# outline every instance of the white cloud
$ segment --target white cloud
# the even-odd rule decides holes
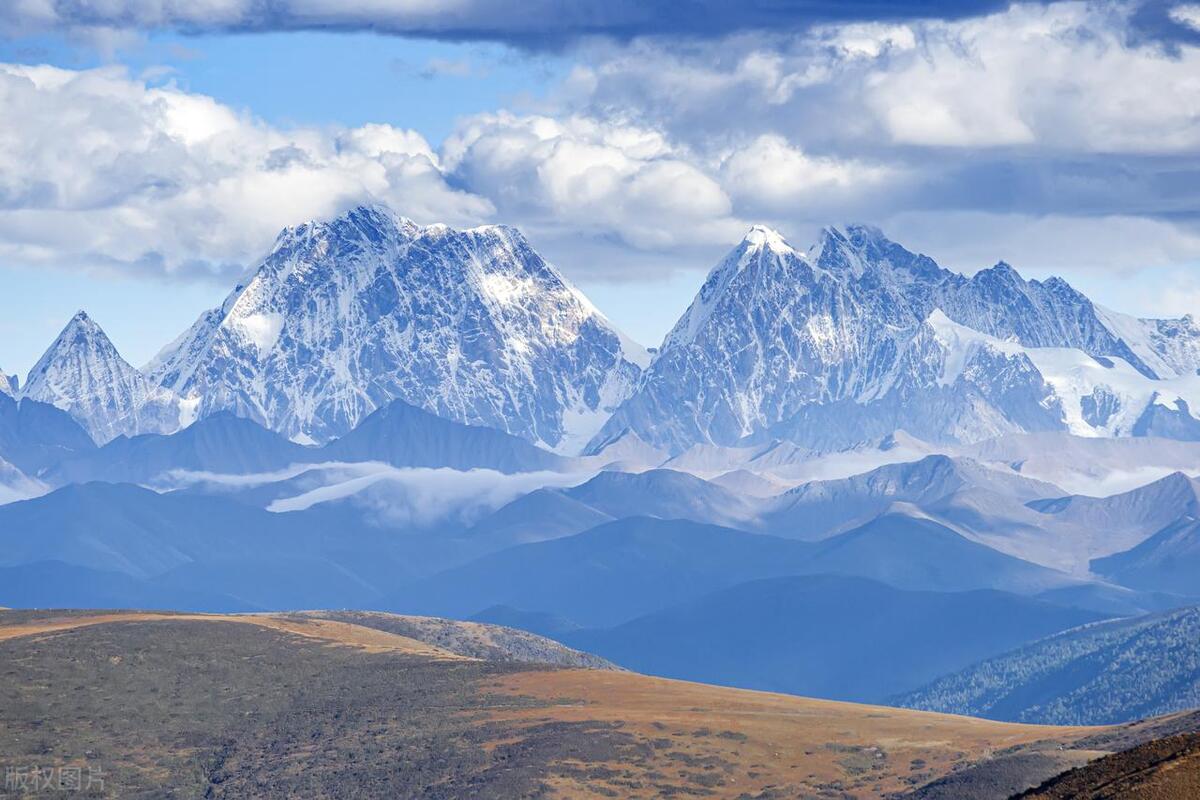
[[[688,141],[800,131],[806,143],[857,151],[909,146],[972,149],[998,146],[1069,152],[1182,153],[1200,148],[1200,47],[1182,42],[1173,50],[1131,35],[1130,4],[1057,2],[1048,4],[1015,3],[1000,13],[954,21],[927,20],[895,25],[869,24],[831,25],[789,35],[748,32],[701,45],[644,39],[623,47],[597,45],[587,52],[591,63],[577,70],[570,85],[573,107],[582,114],[612,108]],[[1176,19],[1185,23],[1195,5],[1176,8]]]
[[[378,463],[314,465],[309,474],[320,481],[319,485],[292,496],[277,498],[267,507],[268,511],[280,513],[304,510],[323,503],[348,501],[367,509],[382,523],[402,528],[425,527],[451,519],[459,524],[470,524],[486,514],[532,491],[546,487],[560,487],[578,485],[593,475],[546,472],[508,474],[486,469],[456,470],[445,468],[398,468]]]
[[[1200,4],[1183,4],[1173,7],[1169,12],[1170,18],[1179,23],[1200,32]]]
[[[975,211],[901,212],[886,220],[886,233],[910,248],[926,252],[944,265],[970,274],[1004,259],[1026,275],[1045,277],[1052,274],[1126,274],[1129,278],[1145,278],[1144,270],[1158,270],[1185,263],[1200,263],[1200,235],[1165,221],[1129,215],[1087,217],[1053,214],[1001,214]]]
[[[732,204],[717,180],[698,164],[692,155],[673,146],[662,134],[652,129],[576,116],[559,120],[544,116],[522,116],[502,113],[481,115],[468,119],[443,146],[444,166],[474,190],[494,200],[501,216],[537,225],[571,229],[588,234],[616,234],[636,247],[667,247],[686,239],[726,239],[743,224],[731,218]]]
[[[1177,264],[1190,257],[1192,234],[1165,214],[1193,209],[1200,190],[1182,185],[1165,158],[1191,160],[1200,149],[1200,50],[1182,42],[1175,53],[1131,42],[1121,5],[1059,3],[1014,5],[1001,13],[961,21],[830,25],[799,32],[734,34],[715,40],[636,39],[626,44],[590,42],[573,51],[582,62],[535,115],[498,111],[469,117],[440,145],[396,126],[280,129],[207,97],[134,79],[120,71],[0,66],[0,257],[16,262],[180,274],[238,272],[268,246],[278,229],[370,197],[418,220],[464,225],[496,220],[520,226],[568,271],[658,277],[669,268],[705,266],[712,248],[729,246],[755,221],[793,232],[849,220],[910,220],[892,230],[902,242],[918,217],[942,232],[951,254],[993,247],[991,259],[1075,265]],[[237,0],[128,0],[135,25],[177,24],[191,13],[252,26],[253,7]],[[364,1],[345,8],[358,15],[433,14],[446,6]],[[278,6],[301,20],[339,12],[333,0],[293,0]],[[25,0],[25,15],[78,13],[85,5]],[[445,61],[435,68],[462,73],[465,62]],[[1062,244],[1074,235],[1089,237],[1079,246]]]
[[[1111,6],[1059,3],[1046,6],[1015,5],[1002,14],[955,23],[927,23],[920,28],[920,47],[904,59],[881,65],[866,78],[865,101],[895,141],[904,144],[967,147],[1002,145],[1034,145],[1079,151],[1182,152],[1200,147],[1200,120],[1194,112],[1200,101],[1200,49],[1184,45],[1175,55],[1155,46],[1130,44],[1123,18]]]
[[[279,130],[203,95],[188,94],[172,86],[152,87],[115,68],[73,71],[53,67],[0,66],[0,177],[0,254],[12,262],[164,273],[238,271],[259,254],[283,226],[332,214],[348,204],[371,198],[389,201],[418,220],[472,223],[489,217],[494,210],[488,200],[451,188],[439,169],[437,155],[420,135],[381,124],[340,131],[308,129]]]
[[[745,147],[732,152],[722,165],[721,172],[726,188],[743,207],[760,211],[774,217],[785,216],[804,206],[829,205],[835,197],[859,194],[878,190],[889,182],[901,178],[901,170],[883,165],[875,165],[849,160],[809,156],[781,136],[768,134],[759,137]]]

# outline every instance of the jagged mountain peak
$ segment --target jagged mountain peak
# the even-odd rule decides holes
[[[89,358],[94,360],[113,361],[128,367],[107,335],[83,310],[79,310],[70,319],[27,376],[25,394],[45,402],[53,402],[35,395],[52,393],[62,388],[55,384],[53,370],[65,359]]]
[[[107,442],[117,436],[151,432],[168,433],[181,427],[180,408],[174,396],[156,386],[123,358],[102,328],[81,309],[68,322],[62,331],[31,370],[21,392],[22,396],[53,405],[68,412],[80,422],[98,443]]]
[[[669,334],[636,393],[609,421],[597,443],[627,428],[652,446],[677,454],[694,445],[749,446],[779,438],[816,451],[838,450],[881,437],[902,426],[925,441],[966,443],[1014,432],[1067,430],[1084,435],[1200,435],[1200,418],[1189,418],[1189,408],[1200,408],[1200,392],[1182,380],[1200,368],[1200,331],[1191,331],[1185,321],[1137,320],[1102,310],[1063,280],[1027,281],[1005,261],[969,277],[944,269],[927,256],[910,251],[868,224],[824,228],[818,243],[802,255],[789,248],[765,248],[766,232],[753,232],[711,271],[693,302]],[[1148,382],[1178,376],[1181,382],[1156,394]],[[1155,402],[1155,397],[1187,399],[1187,407]]]
[[[742,245],[748,249],[767,248],[784,251],[792,251],[791,247],[781,233],[770,227],[760,224],[755,224],[749,230],[742,240]]]
[[[420,226],[380,205],[357,207],[329,221],[307,223],[287,230],[247,284],[219,309],[207,313],[155,363],[153,374],[164,384],[198,400],[200,414],[229,409],[288,436],[321,442],[345,433],[373,410],[398,399],[453,421],[493,427],[563,451],[580,448],[632,388],[647,354],[619,332],[514,228],[495,224],[461,231],[445,225]]]
[[[377,240],[381,234],[413,235],[421,229],[415,222],[397,214],[387,206],[379,204],[364,204],[350,209],[329,219],[314,219],[282,229],[276,238],[273,252],[296,243],[323,237],[330,237],[342,239],[363,239],[368,241]]]

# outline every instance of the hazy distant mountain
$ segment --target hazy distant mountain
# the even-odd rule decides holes
[[[1022,505],[1034,499],[1061,496],[1057,487],[986,467],[968,459],[957,459],[942,455],[932,455],[915,462],[890,464],[844,479],[810,482],[778,496],[766,516],[764,524],[773,531],[803,539],[818,539],[874,518],[898,503],[908,503],[930,512],[955,517],[986,517],[987,513]]]
[[[1123,722],[1200,706],[1200,609],[1193,607],[1161,614],[1114,620],[1068,631],[976,664],[896,699],[904,706],[1011,721],[1067,725],[1097,725]]]
[[[47,490],[45,484],[28,476],[16,467],[0,457],[0,504],[7,503],[36,496]]]
[[[898,513],[888,513],[850,531],[819,543],[802,571],[807,574],[830,573],[870,578],[898,588],[940,591],[960,591],[992,588],[1023,594],[1032,594],[1084,583],[1065,574],[1002,553],[967,539],[951,529],[932,520]]]
[[[699,442],[728,446],[779,438],[830,451],[903,429],[929,441],[971,442],[1007,433],[1064,430],[1093,435],[1159,435],[1190,439],[1200,437],[1200,424],[1188,409],[1200,406],[1200,385],[1194,378],[1200,362],[1200,329],[1187,321],[1134,320],[1097,307],[1060,279],[1025,281],[1005,263],[967,277],[943,269],[927,257],[911,253],[870,227],[851,226],[844,232],[829,228],[811,251],[798,253],[775,232],[757,226],[709,275],[692,304],[667,337],[636,392],[610,419],[593,446],[628,428],[649,444],[678,453]]]
[[[346,433],[376,409],[398,398],[448,419],[496,428],[564,451],[580,448],[634,385],[646,352],[626,339],[513,228],[493,225],[459,232],[443,225],[419,226],[381,207],[360,207],[331,221],[308,223],[284,230],[250,281],[234,291],[220,308],[206,313],[148,367],[161,384],[197,401],[199,416],[227,409],[292,437],[324,442]]]
[[[319,450],[319,459],[330,461],[378,461],[400,467],[443,467],[462,470],[477,468],[487,468],[507,473],[563,469],[569,461],[517,437],[492,428],[464,424],[439,417],[401,401],[392,401],[368,415],[352,431]]]
[[[573,535],[611,521],[614,517],[566,494],[559,488],[541,488],[516,499],[475,523],[467,533],[469,537],[489,542],[492,550],[518,544],[524,544]]]
[[[550,613],[586,626],[606,626],[735,583],[762,577],[831,574],[869,578],[908,590],[960,591],[990,589],[1028,595],[1077,589],[1079,608],[1135,610],[1171,602],[1081,579],[1007,555],[968,539],[933,520],[892,513],[822,542],[808,543],[682,520],[624,517],[575,534],[547,535],[536,512],[568,499],[557,490],[542,490],[511,505],[531,513],[528,534],[534,542],[503,549],[502,534],[519,543],[522,530],[514,519],[493,530],[489,554],[402,588],[384,600],[382,608],[399,612],[455,616],[473,615],[491,606],[509,606],[527,613]],[[562,515],[580,514],[580,506],[559,506]],[[1050,599],[1059,607],[1072,604],[1062,597]],[[1081,589],[1096,586],[1091,594]]]
[[[226,412],[217,412],[172,435],[147,434],[130,438],[120,437],[81,458],[66,461],[49,472],[48,479],[58,483],[79,483],[96,480],[145,484],[174,471],[223,474],[244,474],[268,472],[313,459],[312,451],[263,428],[252,421],[236,417]]]
[[[24,397],[53,405],[68,412],[85,427],[96,441],[102,443],[121,435],[157,432],[172,432],[190,420],[182,411],[178,398],[171,392],[158,386],[122,358],[104,332],[81,310],[74,316],[30,372],[21,392]]]
[[[567,644],[598,654],[630,669],[668,677],[845,700],[876,701],[1009,648],[1099,618],[1097,614],[995,591],[952,593],[904,591],[861,578],[825,576],[771,578],[736,585],[606,630],[587,630],[565,635]]]
[[[91,438],[69,414],[53,406],[26,398],[18,400],[0,392],[0,456],[31,477],[41,476],[45,471],[62,460],[92,452],[97,448]]]
[[[752,526],[759,511],[757,499],[744,496],[692,475],[672,470],[659,469],[636,473],[604,471],[577,486],[565,488],[543,488],[517,499],[476,523],[468,534],[473,538],[490,542],[493,547],[540,541],[579,533],[608,521],[636,517],[683,520],[731,527]]]
[[[93,569],[57,561],[43,561],[0,568],[0,605],[12,608],[120,608],[212,612],[255,611],[259,609],[254,606],[207,589],[197,591],[165,582],[143,580],[118,571]]]
[[[1146,591],[1172,592],[1195,597],[1200,596],[1200,523],[1194,509],[1129,550],[1092,561],[1093,571],[1125,586]]]
[[[127,484],[90,483],[67,486],[39,498],[0,507],[0,566],[55,560],[90,568],[122,572],[137,577],[155,576],[187,561],[218,555],[225,557],[271,552],[302,552],[313,543],[308,531],[288,526],[287,518],[217,498],[158,493]]]
[[[467,618],[495,605],[506,605],[532,612],[545,612],[568,618],[584,626],[610,625],[747,579],[802,571],[813,545],[686,521],[631,518],[607,523],[573,536],[509,548],[404,587],[383,600],[380,608],[400,612]]]
[[[560,490],[565,495],[613,517],[650,516],[665,519],[686,519],[699,522],[734,526],[753,519],[758,512],[757,502],[692,475],[672,470],[660,469],[637,473],[607,471],[576,487]]]
[[[504,626],[553,638],[561,636],[580,629],[578,624],[562,616],[541,612],[526,612],[506,605],[497,605],[483,610],[471,618],[474,621]]]

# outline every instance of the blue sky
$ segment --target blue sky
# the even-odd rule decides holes
[[[43,34],[0,41],[0,62],[46,64],[76,70],[120,64],[154,84],[172,83],[190,92],[208,95],[278,127],[338,125],[352,127],[374,122],[415,129],[433,143],[445,139],[460,116],[501,107],[519,107],[542,94],[569,69],[569,61],[552,53],[518,53],[501,44],[427,41],[372,34],[308,31],[287,33],[190,35],[157,31],[110,52],[107,47],[61,34]],[[23,376],[74,313],[83,306],[97,320],[131,363],[142,365],[205,310],[219,304],[232,286],[220,281],[181,281],[159,278],[20,265],[0,260],[0,294],[9,298],[0,321],[0,370]]]
[[[518,14],[499,0],[456,0],[453,10],[361,0],[288,0],[265,6],[252,0],[205,3],[117,0],[98,7],[75,0],[52,0],[30,12],[0,8],[0,199],[0,370],[24,373],[75,310],[86,307],[132,363],[141,364],[228,292],[283,225],[332,214],[363,199],[381,200],[420,222],[515,224],[629,334],[653,346],[683,310],[706,272],[753,222],[773,225],[803,248],[824,225],[865,220],[952,268],[971,272],[1004,258],[1030,277],[1060,274],[1104,304],[1143,315],[1200,312],[1200,47],[1200,6],[1183,3],[837,3],[619,2],[592,6],[537,0]]]

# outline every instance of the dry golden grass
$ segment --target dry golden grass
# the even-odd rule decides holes
[[[148,612],[116,612],[91,615],[68,616],[46,619],[26,624],[0,625],[0,641],[20,637],[54,633],[92,625],[127,622],[182,621],[202,621],[250,624],[337,645],[351,646],[370,652],[398,652],[441,660],[460,660],[465,658],[449,651],[407,637],[357,625],[327,620],[277,616],[270,614],[172,614]]]
[[[435,674],[456,692],[436,723],[459,730],[497,762],[519,771],[521,779],[539,781],[561,797],[655,797],[679,792],[714,797],[886,796],[908,790],[1012,748],[1040,743],[1052,750],[1109,729],[1007,724],[962,717],[711,686],[614,671],[507,667],[499,670],[413,638],[362,625],[305,615],[251,614],[176,614],[145,612],[100,612],[93,614],[64,613],[23,621],[0,618],[0,640],[45,636],[72,629],[115,623],[175,623],[193,621],[233,623],[284,633],[297,644],[316,642],[340,652],[330,663],[345,663],[346,650],[420,657],[400,662],[431,680]],[[462,635],[484,639],[492,634],[485,626],[467,626]],[[443,671],[436,662],[452,662],[471,669],[466,672]],[[486,780],[504,782],[508,773],[491,769]],[[438,621],[418,619],[419,624],[437,629]],[[1080,752],[1079,761],[1102,754]]]
[[[1007,748],[1046,740],[1068,743],[1098,729],[1019,725],[901,709],[819,700],[711,686],[626,673],[562,670],[509,675],[487,684],[490,691],[555,703],[549,707],[513,707],[495,711],[493,719],[534,725],[548,721],[616,723],[639,738],[669,742],[643,772],[663,772],[664,754],[676,772],[696,771],[696,765],[713,764],[709,772],[720,776],[722,784],[709,787],[721,797],[734,797],[776,786],[784,797],[832,789],[859,792],[868,797],[899,791]],[[593,781],[555,780],[558,791],[568,797],[598,797]],[[613,764],[614,769],[629,769],[629,764]]]

